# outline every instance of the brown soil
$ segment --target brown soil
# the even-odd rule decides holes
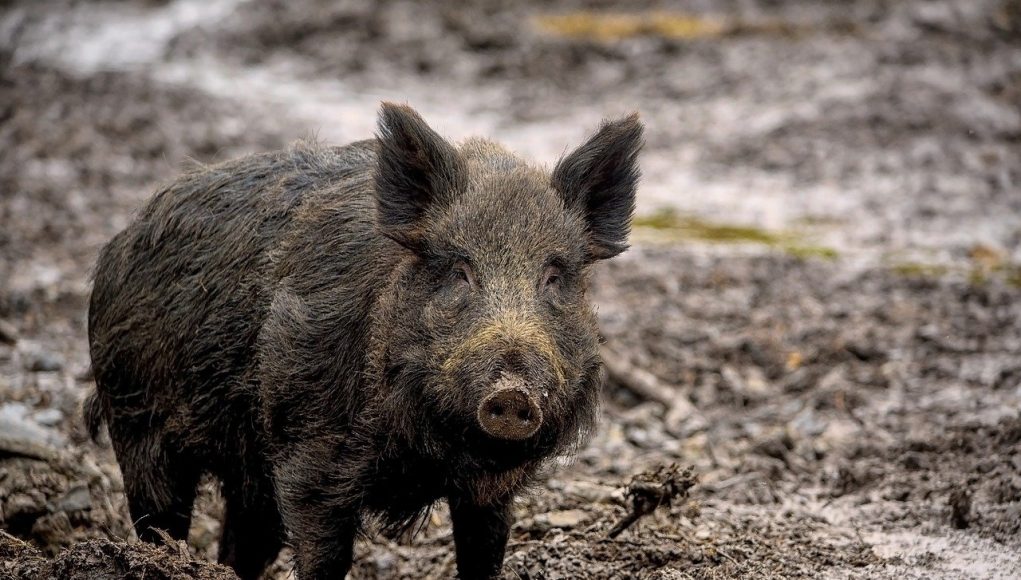
[[[63,551],[55,558],[46,560],[36,548],[0,530],[0,571],[13,580],[28,580],[40,578],[58,578],[72,580],[94,580],[98,578],[115,578],[125,580],[172,580],[185,579],[208,580],[228,580],[238,578],[229,568],[195,559],[184,545],[158,547],[144,543],[129,544],[107,540],[91,540],[75,544],[72,548]]]
[[[231,571],[213,565],[221,507],[214,481],[204,484],[188,546],[134,543],[113,453],[83,435],[77,405],[91,384],[85,328],[90,268],[101,245],[126,224],[151,192],[191,162],[206,163],[280,146],[313,132],[335,143],[368,136],[380,98],[408,100],[455,138],[483,132],[548,163],[605,115],[639,108],[649,127],[636,247],[598,271],[594,285],[610,374],[600,429],[574,460],[554,467],[519,505],[505,566],[507,578],[1021,578],[1021,213],[1021,5],[1014,0],[801,2],[797,1],[637,3],[573,0],[549,10],[544,3],[301,0],[241,3],[231,0],[110,1],[52,0],[3,3],[0,13],[0,522],[0,576],[20,578],[228,578]],[[419,534],[394,543],[371,535],[358,542],[355,578],[443,578],[455,571],[449,523],[442,505]],[[287,550],[269,572],[272,579],[290,577]]]

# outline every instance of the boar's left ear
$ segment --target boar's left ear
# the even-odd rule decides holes
[[[589,256],[594,260],[610,258],[626,250],[635,204],[636,189],[640,174],[636,158],[643,145],[643,127],[636,112],[622,119],[604,123],[596,134],[583,145],[562,159],[552,173],[552,185],[563,195],[568,206],[581,210],[587,220],[590,238]]]
[[[375,179],[378,223],[382,233],[412,250],[421,250],[423,241],[422,218],[432,205],[449,201],[450,196],[464,189],[461,157],[453,146],[438,134],[409,106],[384,102],[379,114],[377,139],[379,146]]]

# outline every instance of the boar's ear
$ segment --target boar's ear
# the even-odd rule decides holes
[[[596,134],[583,145],[560,160],[552,174],[552,184],[564,197],[568,207],[576,208],[583,212],[588,225],[590,240],[589,254],[592,260],[610,258],[626,250],[635,203],[636,189],[640,174],[636,158],[643,145],[643,127],[636,112],[622,119],[604,123]]]
[[[453,146],[439,135],[410,107],[391,103],[383,103],[379,114],[377,139],[379,148],[375,179],[378,223],[382,233],[410,249],[420,250],[423,242],[421,220],[429,207],[438,202],[447,201],[452,194],[464,189],[462,181],[464,177],[459,154]]]

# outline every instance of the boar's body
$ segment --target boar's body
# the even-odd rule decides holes
[[[374,141],[329,149],[300,144],[289,151],[255,156],[192,172],[158,194],[139,218],[105,247],[97,268],[89,318],[91,350],[98,389],[90,419],[94,428],[105,419],[120,463],[133,518],[139,518],[140,537],[154,539],[152,528],[164,528],[177,537],[186,536],[197,480],[206,471],[221,478],[227,503],[227,532],[246,537],[253,526],[263,543],[237,547],[273,559],[283,537],[272,485],[273,450],[305,429],[327,436],[346,432],[366,397],[362,387],[370,306],[397,256],[393,242],[375,233],[371,179]],[[282,358],[265,370],[267,375],[306,374],[305,378],[276,385],[261,380],[259,335],[270,314],[278,286],[278,317],[298,315],[326,317],[318,322],[274,319],[265,334],[286,335],[288,326],[304,322],[320,334],[301,337],[305,345],[271,345],[268,350]],[[286,303],[303,300],[289,287],[303,281],[329,291],[331,306],[317,310],[310,304]],[[335,377],[331,391],[299,388],[326,376]],[[275,421],[270,423],[283,437],[268,437],[263,418],[263,400]],[[260,387],[276,392],[280,400],[262,398]],[[312,355],[320,360],[294,361]],[[230,564],[237,557],[222,553]]]
[[[300,579],[343,576],[351,566],[353,540],[368,516],[392,534],[408,528],[439,498],[450,502],[460,576],[487,578],[499,573],[510,522],[509,504],[544,460],[575,445],[592,420],[601,377],[594,316],[583,295],[590,263],[623,251],[633,203],[641,128],[634,117],[606,126],[581,149],[561,161],[552,176],[530,168],[494,144],[472,139],[456,149],[430,130],[410,108],[385,105],[377,139],[334,149],[301,143],[284,152],[252,156],[192,172],[158,193],[135,222],[112,240],[99,257],[89,315],[89,340],[98,389],[86,402],[85,417],[94,435],[105,422],[122,470],[131,514],[141,538],[156,541],[158,528],[185,539],[198,478],[209,473],[221,480],[226,509],[219,557],[245,578],[256,578],[276,556],[286,535],[294,545]]]

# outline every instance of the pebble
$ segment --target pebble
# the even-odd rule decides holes
[[[852,442],[862,437],[862,430],[860,425],[849,419],[837,418],[830,421],[824,431],[820,434],[816,440],[816,446],[823,451],[828,451],[836,449],[847,448]]]
[[[92,458],[86,456],[81,459],[80,467],[82,474],[89,478],[89,482],[100,482],[105,486],[109,486],[109,482],[103,481],[107,478],[98,465]]]
[[[398,564],[397,558],[393,554],[386,552],[374,554],[373,559],[377,573],[385,577],[394,575]]]
[[[566,481],[560,487],[560,491],[564,494],[592,503],[607,503],[611,502],[612,495],[616,491],[617,487],[586,481]]]
[[[44,447],[59,446],[64,442],[63,435],[53,430],[44,428],[37,422],[29,417],[29,409],[23,403],[8,403],[0,406],[0,439],[12,442],[23,441],[32,446]]]
[[[655,580],[682,580],[691,577],[687,574],[683,573],[677,569],[667,567],[669,568],[664,568],[654,571],[650,577]]]
[[[11,344],[17,343],[18,333],[17,329],[11,322],[4,320],[0,320],[0,343]]]
[[[33,414],[32,419],[37,423],[44,426],[54,426],[60,423],[64,416],[62,412],[55,408],[49,408],[37,412]]]
[[[532,530],[541,531],[547,531],[551,529],[569,529],[574,528],[589,520],[590,516],[586,511],[577,509],[554,511],[537,515],[521,524],[523,528]]]
[[[535,523],[541,527],[566,529],[575,528],[589,519],[588,513],[583,510],[564,510],[556,512],[550,512],[545,514],[541,514],[535,517]]]
[[[807,405],[789,422],[787,426],[795,438],[813,438],[818,436],[825,431],[828,425],[824,417],[819,413]]]
[[[28,370],[35,372],[52,372],[61,370],[63,367],[63,362],[58,355],[46,351],[42,351],[33,354],[28,361]]]
[[[5,500],[2,505],[6,519],[13,520],[18,517],[38,516],[46,512],[39,501],[27,494],[23,493],[14,493]]]
[[[59,510],[70,512],[79,511],[91,508],[91,495],[86,484],[78,484],[70,489],[57,501],[56,506]]]

